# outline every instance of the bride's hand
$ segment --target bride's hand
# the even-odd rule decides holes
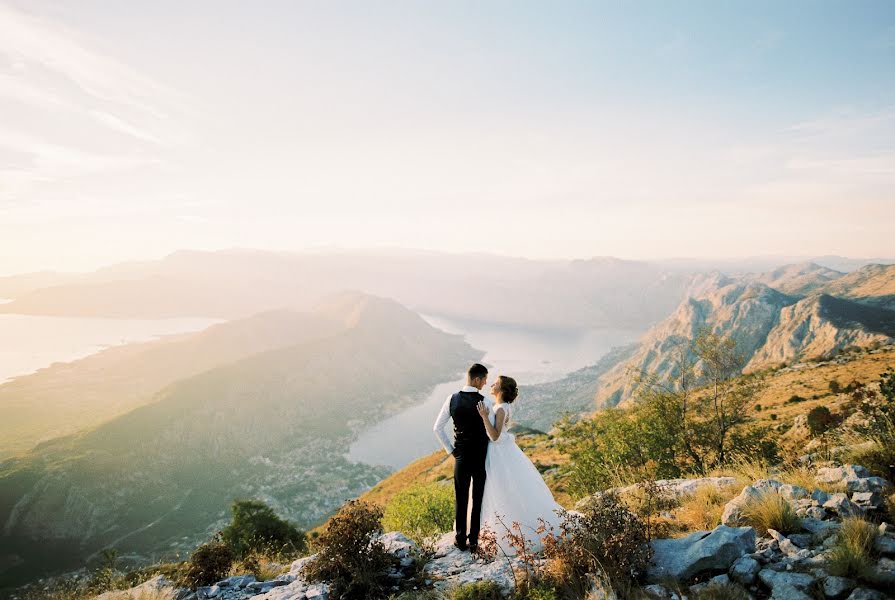
[[[477,405],[477,410],[479,414],[482,418],[488,418],[489,414],[489,408],[485,405],[484,401],[479,401]]]

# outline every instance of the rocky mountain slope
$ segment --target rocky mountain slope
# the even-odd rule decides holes
[[[895,341],[895,312],[888,309],[889,293],[895,286],[895,266],[869,265],[845,275],[815,264],[786,266],[769,274],[749,275],[734,278],[715,273],[696,278],[687,290],[685,299],[671,315],[650,329],[641,339],[638,348],[628,360],[621,362],[600,377],[595,399],[598,406],[613,406],[632,398],[636,386],[634,376],[640,373],[650,373],[666,378],[674,372],[677,356],[685,340],[694,338],[699,330],[706,329],[717,334],[734,338],[748,371],[813,358],[828,358],[847,347],[885,344]]]
[[[410,394],[419,394],[438,382],[454,377],[480,355],[459,337],[434,330],[417,315],[394,302],[355,293],[335,302],[330,315],[346,324],[344,331],[315,340],[262,352],[172,383],[148,403],[93,429],[42,443],[25,455],[0,463],[0,546],[5,554],[0,564],[16,565],[0,574],[0,585],[29,578],[38,572],[75,566],[107,545],[115,545],[123,556],[138,557],[188,551],[209,535],[226,515],[231,501],[239,497],[262,497],[281,513],[305,527],[320,520],[347,499],[355,496],[385,476],[383,469],[352,463],[343,458],[345,450],[358,429],[407,405]]]

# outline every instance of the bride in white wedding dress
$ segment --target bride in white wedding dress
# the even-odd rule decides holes
[[[532,550],[539,551],[543,545],[537,532],[540,518],[553,527],[558,535],[561,520],[558,513],[563,507],[557,503],[538,470],[516,443],[514,434],[509,431],[512,421],[511,405],[518,395],[516,380],[506,376],[499,376],[491,388],[495,401],[491,411],[483,401],[479,403],[478,410],[491,441],[488,445],[485,467],[486,474],[481,513],[481,524],[483,529],[487,527],[494,532],[501,549],[508,555],[514,555],[516,551],[505,537],[509,527],[515,535],[521,532],[512,525],[517,521],[526,540],[530,542]]]

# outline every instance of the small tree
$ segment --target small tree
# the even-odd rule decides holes
[[[257,500],[234,500],[231,507],[233,517],[231,523],[222,530],[222,540],[230,546],[237,558],[242,558],[254,551],[270,552],[277,555],[291,555],[300,554],[307,551],[306,534],[290,522],[282,519],[264,502]]]
[[[830,392],[834,394],[838,394],[842,392],[842,386],[836,379],[830,381],[828,386]]]
[[[831,411],[825,406],[818,406],[811,409],[807,415],[807,425],[812,436],[819,436],[828,430],[833,419]]]

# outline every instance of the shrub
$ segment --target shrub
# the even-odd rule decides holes
[[[768,529],[773,529],[785,534],[798,532],[801,528],[797,515],[787,500],[774,491],[765,491],[758,498],[750,502],[743,508],[743,518],[761,535],[765,534]]]
[[[220,540],[220,532],[218,532],[212,540],[199,546],[190,557],[186,577],[186,583],[193,590],[200,586],[210,585],[226,576],[234,560],[234,555],[230,546]]]
[[[838,394],[842,392],[842,387],[838,380],[833,380],[829,381],[828,387],[830,392],[834,394]]]
[[[318,554],[304,566],[302,573],[308,580],[329,583],[333,598],[361,598],[382,596],[391,585],[387,572],[397,564],[397,559],[387,552],[382,542],[375,538],[382,532],[381,520],[384,512],[380,507],[358,500],[349,500],[328,522],[325,530],[318,538]]]
[[[233,515],[232,522],[222,530],[222,538],[232,549],[236,558],[243,558],[255,550],[279,556],[295,556],[307,552],[307,545],[305,533],[289,522],[282,519],[268,506],[260,500],[234,500],[231,508]]]
[[[788,399],[786,401],[787,404],[798,403],[806,401],[806,398],[803,397],[799,395],[794,394]]]
[[[840,528],[837,541],[829,555],[827,569],[830,573],[837,576],[867,579],[872,576],[872,568],[874,561],[874,544],[878,531],[875,525],[859,517],[844,518]]]
[[[555,571],[564,572],[569,579],[586,580],[591,575],[607,575],[614,587],[627,588],[634,581],[639,580],[648,565],[652,554],[645,523],[635,514],[626,507],[615,493],[607,493],[590,500],[579,514],[564,512],[560,535],[551,532],[544,539],[544,555],[552,562],[559,563],[553,567]]]
[[[450,600],[502,600],[503,596],[500,588],[494,581],[482,581],[463,585],[455,589],[450,596]]]
[[[817,436],[822,434],[827,431],[833,419],[831,411],[825,406],[816,406],[809,411],[807,415],[807,425],[812,436]]]
[[[396,494],[389,503],[384,512],[383,525],[389,531],[396,530],[401,531],[419,544],[423,545],[434,536],[452,530],[454,518],[454,492],[452,487],[436,483],[425,485],[415,485]]]

